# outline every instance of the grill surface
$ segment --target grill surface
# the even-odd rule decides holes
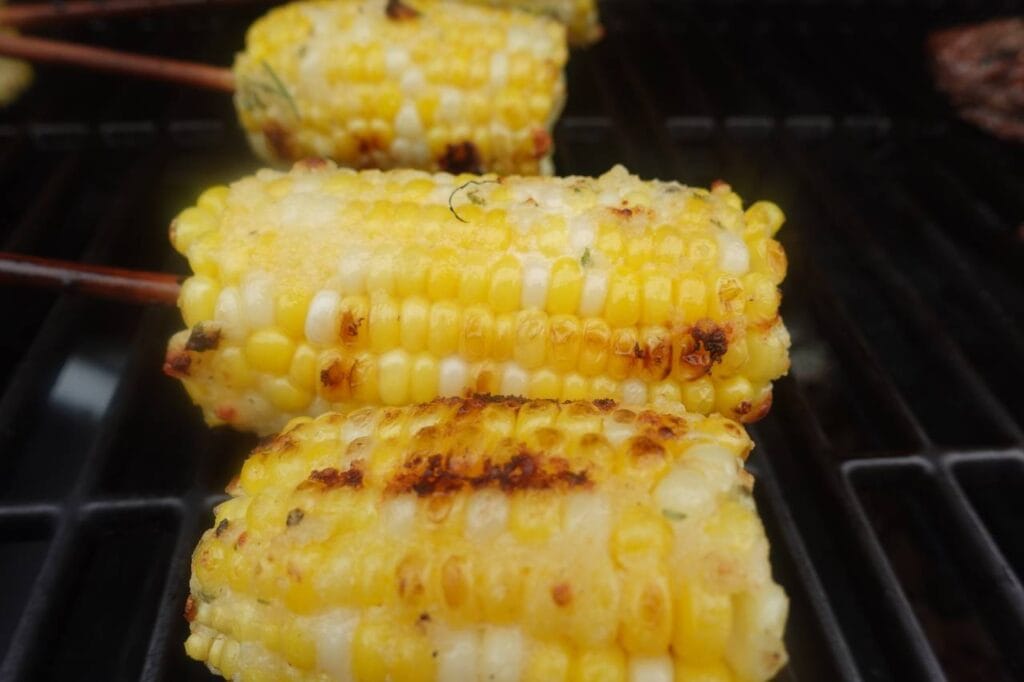
[[[1022,2],[863,2],[815,3],[612,2],[603,7],[608,38],[591,51],[574,55],[569,70],[571,98],[557,135],[559,172],[597,174],[619,160],[638,173],[703,185],[724,177],[747,199],[772,198],[790,215],[781,236],[791,260],[783,311],[794,338],[792,375],[778,384],[773,413],[754,428],[758,502],[773,544],[774,569],[793,599],[788,641],[793,660],[781,679],[1021,679],[1024,675],[1024,450],[1024,149],[999,144],[956,122],[930,87],[919,49],[926,30],[949,22],[1021,11]],[[0,297],[0,386],[0,679],[208,680],[209,674],[182,654],[186,625],[181,615],[192,548],[251,442],[235,433],[207,430],[179,387],[158,373],[165,339],[178,324],[175,309],[147,309],[31,290],[5,289]],[[0,245],[7,250],[126,266],[182,270],[182,260],[170,257],[165,225],[207,185],[238,177],[256,166],[237,129],[228,97],[55,69],[40,69],[35,87],[0,119]],[[56,35],[226,64],[258,7],[90,23]]]

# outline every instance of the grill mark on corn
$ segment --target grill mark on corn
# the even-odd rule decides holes
[[[191,594],[187,596],[184,607],[184,617],[187,622],[191,623],[195,620],[198,610],[194,599]]]
[[[561,582],[551,587],[551,596],[554,603],[560,607],[564,607],[568,605],[572,602],[573,597],[571,585],[565,582]]]
[[[291,527],[295,526],[302,522],[305,515],[304,511],[299,508],[294,508],[288,512],[286,519],[286,526]]]
[[[202,352],[216,349],[219,345],[221,338],[221,331],[218,327],[204,323],[198,323],[193,327],[185,346],[185,351],[191,351]]]
[[[190,355],[185,351],[169,350],[166,356],[163,368],[164,373],[173,377],[185,377],[189,376],[190,369],[192,360]]]
[[[342,343],[346,345],[354,345],[358,340],[359,331],[361,326],[365,321],[365,317],[356,317],[351,310],[347,309],[342,312],[340,324],[340,334]]]
[[[292,147],[291,133],[277,121],[272,120],[265,123],[261,129],[268,145],[275,156],[280,159],[290,159],[296,156],[293,152]]]
[[[416,9],[405,4],[400,0],[388,0],[385,9],[386,16],[391,20],[400,21],[415,19],[421,16],[421,13]]]
[[[505,492],[558,489],[587,488],[593,485],[586,470],[572,471],[565,459],[532,454],[524,449],[504,462],[497,463],[486,457],[479,466],[470,466],[465,458],[448,455],[415,455],[405,462],[401,468],[386,485],[385,492],[392,494],[414,493],[421,497],[453,493],[468,489],[499,489]]]
[[[331,467],[319,470],[314,470],[310,475],[308,481],[302,483],[298,488],[302,489],[310,484],[318,484],[325,490],[348,487],[359,489],[363,487],[364,477],[361,461],[354,461],[347,470],[341,471],[336,468]]]
[[[728,350],[728,337],[725,330],[716,323],[710,320],[701,320],[690,328],[688,333],[689,342],[683,337],[680,344],[679,364],[690,367],[694,374],[693,379],[709,373],[713,364],[720,362]]]
[[[465,173],[480,174],[482,161],[477,147],[470,140],[459,143],[446,145],[443,155],[437,160],[441,170],[454,174]]]
[[[221,537],[225,531],[226,532],[229,527],[229,519],[222,519],[218,524],[215,529],[214,533],[215,537]]]

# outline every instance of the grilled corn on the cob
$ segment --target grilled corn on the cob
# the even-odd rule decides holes
[[[565,399],[611,398],[630,404],[681,402],[692,412],[718,412],[747,422],[761,417],[770,405],[772,380],[787,372],[789,338],[778,314],[778,288],[786,269],[784,252],[772,236],[783,220],[776,205],[760,201],[743,212],[740,199],[724,183],[709,191],[669,182],[643,181],[619,167],[598,178],[528,178],[346,170],[318,162],[298,165],[289,174],[265,170],[230,186],[210,189],[172,224],[172,241],[196,272],[183,286],[180,304],[187,327],[169,343],[166,370],[181,379],[209,421],[267,433],[280,429],[291,417],[377,404],[400,405],[474,392]]]
[[[519,8],[528,11],[553,17],[567,26],[569,43],[578,46],[588,45],[598,40],[604,32],[599,22],[598,9],[595,0],[459,0],[461,1],[494,6]]]
[[[30,84],[33,78],[32,68],[28,63],[21,60],[0,57],[0,108],[12,103]],[[8,32],[12,30],[0,27],[0,31]],[[6,0],[0,0],[0,6],[4,5]]]
[[[195,552],[186,614],[192,630],[185,651],[227,678],[250,680],[595,681],[766,680],[787,660],[782,640],[788,602],[770,574],[767,542],[750,494],[753,481],[742,465],[751,445],[741,426],[723,418],[618,409],[610,400],[593,403],[471,398],[442,400],[406,408],[367,408],[349,414],[300,419],[250,457]]]
[[[273,9],[249,28],[245,51],[237,55],[234,67],[236,86],[235,104],[252,146],[261,157],[273,162],[293,161],[312,156],[331,158],[346,166],[528,174],[551,173],[552,127],[561,110],[565,94],[563,67],[567,58],[566,27],[549,18],[515,10],[463,5],[432,0],[320,0],[292,3]]]

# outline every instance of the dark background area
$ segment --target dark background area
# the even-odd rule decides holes
[[[992,139],[957,121],[930,84],[921,46],[928,30],[966,20],[1024,13],[1022,2],[867,1],[857,2],[603,2],[606,40],[573,56],[568,71],[570,98],[556,135],[559,173],[597,174],[620,161],[639,174],[703,185],[724,178],[748,201],[774,199],[790,217],[780,236],[791,261],[782,310],[794,339],[792,374],[777,384],[773,412],[754,428],[758,502],[773,546],[774,570],[793,600],[787,639],[792,658],[783,680],[1024,680],[1024,254],[1024,149]],[[209,680],[204,667],[185,659],[182,609],[192,548],[252,440],[206,426],[179,386],[159,372],[167,336],[181,325],[176,309],[146,308],[32,290],[3,288],[0,302],[0,680]],[[33,89],[0,115],[0,249],[130,267],[185,271],[165,236],[169,219],[207,187],[255,170],[226,95],[54,67],[38,69]],[[84,23],[45,33],[86,42],[227,65],[260,5]]]

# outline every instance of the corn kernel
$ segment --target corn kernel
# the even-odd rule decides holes
[[[548,332],[548,320],[546,315],[539,311],[529,311],[522,311],[516,315],[514,358],[519,365],[527,370],[539,367],[544,363]]]
[[[552,314],[570,314],[576,312],[581,298],[583,285],[583,274],[579,260],[572,258],[564,257],[557,260],[551,269],[546,310]]]
[[[400,328],[400,347],[412,353],[426,348],[428,335],[428,324],[430,313],[430,305],[425,299],[416,296],[403,300],[399,318]]]
[[[520,263],[513,255],[504,255],[494,266],[491,273],[488,295],[488,301],[497,313],[510,312],[518,309],[521,298],[522,275]]]
[[[257,331],[249,337],[246,343],[246,358],[255,370],[281,375],[286,374],[290,367],[295,346],[290,337],[280,330],[272,328]]]
[[[388,294],[378,294],[371,297],[368,321],[370,348],[374,353],[382,353],[399,346],[401,333],[399,306],[398,302]]]
[[[627,678],[626,663],[625,657],[618,647],[613,648],[582,651],[573,662],[569,678],[571,682],[626,682]]]
[[[613,273],[610,279],[605,307],[605,318],[612,327],[626,327],[634,325],[639,321],[641,312],[641,292],[637,275],[627,272]]]
[[[182,285],[178,301],[186,326],[192,327],[200,322],[213,320],[220,289],[216,282],[208,277],[195,276],[186,280]]]
[[[571,662],[571,658],[567,649],[563,645],[553,642],[535,642],[528,655],[521,679],[525,682],[561,682],[567,679]]]
[[[378,369],[380,386],[379,388],[381,401],[386,405],[399,405],[408,404],[410,391],[410,376],[412,369],[412,364],[409,355],[406,351],[399,349],[381,355]]]
[[[306,408],[312,400],[311,392],[298,387],[286,377],[265,377],[261,385],[261,391],[275,408],[286,413],[293,413],[298,412]]]
[[[294,339],[304,338],[305,322],[311,297],[304,292],[293,291],[280,294],[276,299],[274,316],[277,326]]]
[[[460,313],[456,303],[446,301],[436,303],[431,306],[428,329],[427,348],[435,357],[444,357],[456,352],[458,348],[460,333]]]

